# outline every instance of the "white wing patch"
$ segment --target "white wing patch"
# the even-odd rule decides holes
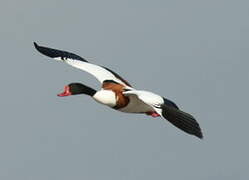
[[[80,69],[89,73],[96,77],[96,79],[102,83],[106,80],[113,80],[126,86],[127,86],[126,84],[119,79],[117,78],[110,72],[104,68],[100,66],[96,65],[90,63],[77,60],[71,59],[66,59],[65,62],[74,67]]]

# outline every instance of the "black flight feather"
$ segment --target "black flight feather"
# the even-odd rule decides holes
[[[165,119],[166,119],[175,126],[187,133],[197,136],[197,137],[202,139],[203,137],[203,135],[200,127],[198,123],[193,116],[178,109],[170,106],[166,104],[164,104],[161,106],[162,110],[162,114]]]
[[[164,98],[163,97],[164,101],[164,105],[165,104],[169,106],[173,107],[177,109],[179,109],[177,105],[172,101],[168,99]]]
[[[66,58],[78,60],[85,62],[89,62],[87,61],[83,58],[73,53],[72,53],[65,51],[54,49],[42,46],[40,46],[35,42],[34,41],[34,45],[37,50],[41,53],[49,57],[54,58],[60,57],[63,61],[63,59],[68,59]]]

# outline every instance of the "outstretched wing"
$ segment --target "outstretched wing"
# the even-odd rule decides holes
[[[120,83],[126,86],[132,87],[131,86],[129,83],[116,73],[109,69],[108,68],[89,63],[88,61],[81,57],[75,54],[68,52],[60,50],[50,48],[42,46],[40,46],[36,43],[34,41],[34,45],[37,50],[41,53],[56,60],[63,61],[67,63],[72,66],[87,72],[93,75],[98,80],[102,83],[106,80],[112,80],[118,83]]]
[[[136,95],[138,99],[139,99],[145,103],[150,106],[159,114],[166,119],[175,126],[187,133],[193,135],[197,136],[199,138],[203,138],[203,133],[202,135],[201,129],[198,123],[193,116],[180,110],[175,103],[171,101],[156,94],[147,91],[143,91],[131,90],[122,93],[126,96],[135,95]]]
[[[185,132],[196,136],[202,139],[203,137],[203,135],[200,127],[198,123],[193,116],[187,113],[175,108],[165,104],[162,104],[161,106],[162,112],[162,116],[170,122],[175,126],[179,128]]]

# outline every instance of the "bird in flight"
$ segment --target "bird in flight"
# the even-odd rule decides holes
[[[42,46],[41,46],[34,42],[35,48],[42,54],[59,61],[64,62],[76,68],[80,69],[89,73],[93,75],[101,84],[101,89],[97,91],[94,89],[80,83],[70,83],[64,87],[64,92],[57,95],[61,97],[73,95],[84,94],[91,96],[95,100],[100,103],[108,106],[114,109],[122,112],[131,113],[140,113],[148,115],[154,117],[160,117],[164,118],[177,127],[187,133],[195,136],[202,139],[203,135],[200,127],[198,123],[193,116],[179,109],[179,107],[172,101],[168,99],[156,94],[152,92],[142,90],[138,90],[134,88],[124,79],[119,75],[113,71],[108,68],[90,63],[85,59],[73,53]]]

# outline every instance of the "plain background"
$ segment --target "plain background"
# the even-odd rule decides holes
[[[0,43],[1,55],[0,78],[1,85],[0,102],[1,112],[0,119],[0,179],[9,180],[77,180],[81,179],[94,180],[139,180],[164,179],[177,180],[181,179],[202,180],[245,180],[249,178],[248,111],[249,74],[248,70],[249,34],[249,1],[239,0],[235,1],[229,0],[160,0],[128,0],[124,1],[112,0],[99,1],[93,0],[72,1],[64,0],[59,1],[45,0],[40,1],[22,0],[2,0],[0,7]],[[194,115],[203,129],[204,140],[200,140],[181,131],[162,119],[139,115],[120,113],[96,103],[90,98],[84,95],[80,96],[61,98],[56,96],[69,82],[81,82],[97,89],[101,86],[91,75],[64,64],[54,61],[38,53],[33,46],[33,40],[42,45],[74,52],[96,64],[107,66],[120,74],[138,89],[146,89],[162,95],[172,100],[185,111]]]

